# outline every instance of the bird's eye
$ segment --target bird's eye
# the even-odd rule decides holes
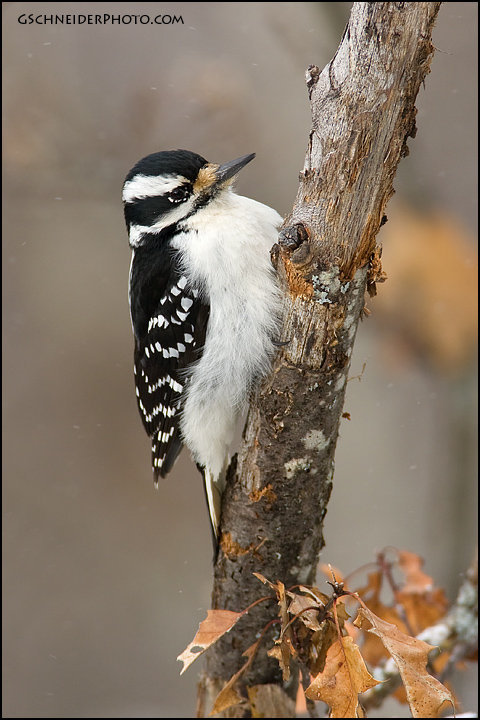
[[[178,203],[183,201],[187,198],[188,194],[188,189],[184,186],[179,186],[171,191],[168,195],[168,199],[173,203]]]

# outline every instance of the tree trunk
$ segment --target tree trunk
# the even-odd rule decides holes
[[[323,522],[332,486],[334,456],[357,325],[364,310],[365,291],[375,295],[375,283],[383,280],[376,236],[383,222],[387,202],[393,193],[393,180],[400,159],[408,153],[407,138],[415,136],[415,99],[429,69],[433,51],[431,33],[441,3],[354,2],[350,19],[336,54],[322,72],[312,65],[305,75],[313,113],[305,162],[293,210],[286,220],[271,256],[285,289],[284,343],[272,374],[252,402],[244,432],[243,445],[229,471],[226,494],[223,499],[220,549],[215,567],[212,607],[240,611],[268,593],[253,573],[258,572],[273,582],[282,581],[287,588],[297,584],[314,584],[319,554],[324,545]],[[243,654],[257,639],[261,631],[279,612],[274,602],[262,602],[208,651],[199,690],[198,716],[208,714],[221,687],[246,663]],[[271,686],[264,717],[293,717],[298,678],[294,675],[288,685],[283,682],[278,662],[266,655],[274,636],[274,625],[248,670],[240,679],[237,690],[248,700],[223,712],[224,717],[250,717],[254,686]]]

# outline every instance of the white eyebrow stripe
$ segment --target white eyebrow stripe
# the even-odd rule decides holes
[[[148,176],[150,175],[137,174],[130,180],[125,183],[123,189],[122,198],[125,203],[130,203],[136,200],[159,195],[164,195],[180,185],[189,182],[184,176],[176,175]]]

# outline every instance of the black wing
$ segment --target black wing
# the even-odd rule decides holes
[[[134,365],[137,402],[145,430],[152,440],[152,462],[155,481],[160,477],[165,477],[171,469],[182,447],[182,439],[180,433],[180,419],[182,400],[188,379],[188,369],[202,354],[210,308],[200,300],[195,290],[189,288],[186,277],[173,267],[167,256],[158,271],[153,265],[146,266],[144,258],[139,258],[136,268],[137,250],[132,263],[131,280],[131,308],[135,339]]]

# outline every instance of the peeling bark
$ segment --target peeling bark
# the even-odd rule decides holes
[[[332,486],[335,451],[356,330],[364,308],[365,291],[375,295],[375,284],[384,280],[375,236],[385,219],[385,207],[393,192],[393,179],[400,160],[407,154],[407,138],[415,134],[415,98],[429,68],[432,55],[431,32],[441,3],[354,3],[349,22],[336,54],[323,71],[310,66],[306,80],[312,108],[312,123],[306,156],[295,203],[271,255],[285,290],[284,342],[272,374],[252,402],[240,451],[229,470],[222,510],[220,550],[216,561],[212,607],[240,611],[267,593],[253,572],[259,572],[273,582],[280,580],[287,588],[298,583],[313,585],[320,552],[324,545],[323,523]],[[258,604],[231,631],[209,650],[199,692],[199,717],[208,712],[219,689],[246,662],[241,653],[251,646],[264,626],[276,617],[277,607],[273,601]],[[246,702],[223,712],[224,717],[249,717],[248,689],[260,685],[283,685],[278,663],[261,651],[240,683]],[[285,706],[291,708],[299,676],[294,674],[285,690]],[[271,627],[264,649],[270,647],[276,626]],[[294,716],[268,713],[270,717]]]

